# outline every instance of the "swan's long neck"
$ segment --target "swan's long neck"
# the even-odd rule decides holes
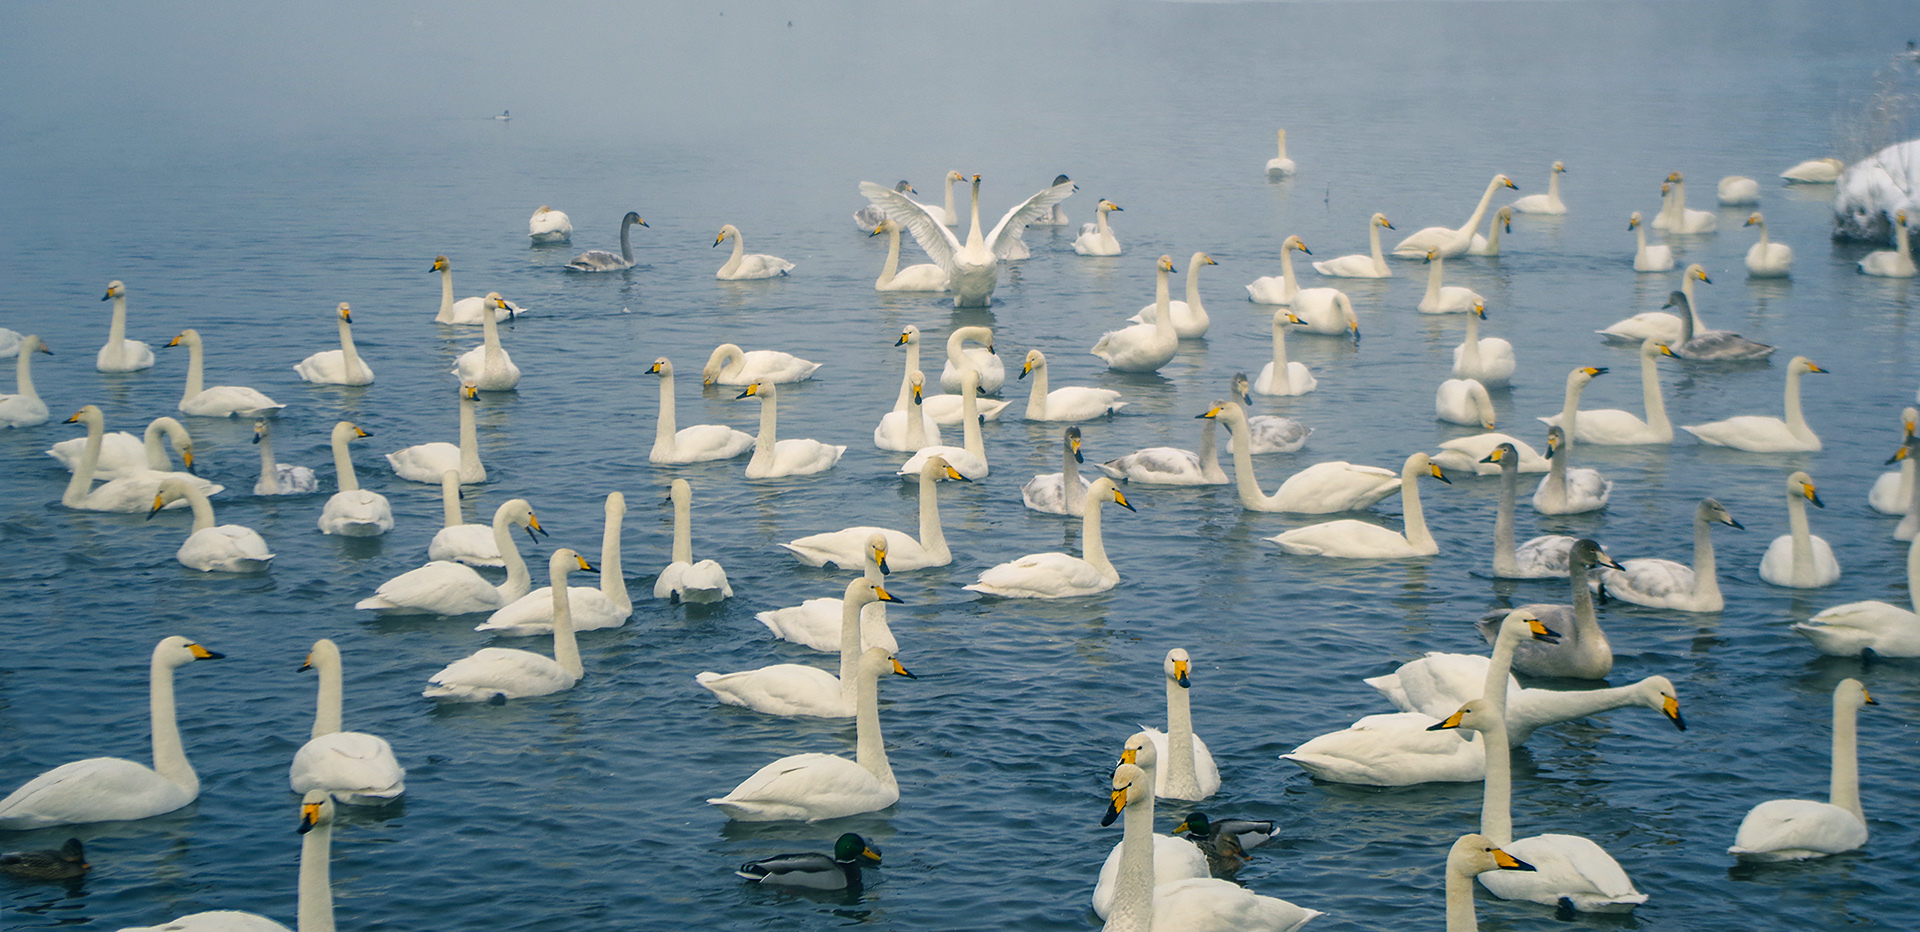
[[[198,794],[199,780],[185,754],[177,724],[174,689],[174,666],[156,655],[150,664],[150,715],[152,750],[155,772],[171,783],[187,791],[191,795]]]
[[[1437,254],[1429,263],[1429,274],[1424,299],[1431,302],[1439,299],[1443,278],[1443,265],[1444,259]]]
[[[1694,521],[1694,545],[1693,568],[1695,576],[1693,594],[1696,600],[1721,601],[1721,593],[1717,578],[1717,568],[1715,552],[1709,522],[1703,515],[1697,514]]]
[[[1101,519],[1102,501],[1098,498],[1090,496],[1085,499],[1082,507],[1083,521],[1083,560],[1094,567],[1102,575],[1109,578],[1116,578],[1118,574],[1105,553]]]
[[[1910,244],[1910,234],[1906,223],[1895,220],[1895,243],[1896,257],[1904,268],[1910,269],[1914,266]],[[116,325],[120,320],[122,316],[116,312]],[[117,304],[116,311],[121,306]]]
[[[1098,235],[1102,237],[1108,236],[1110,232],[1108,221],[1108,210],[1102,208],[1096,210],[1096,227]]]
[[[774,450],[777,440],[777,396],[773,392],[764,390],[760,393],[761,403],[761,413],[759,430],[755,441],[754,454],[748,467],[753,468],[755,463],[770,465],[774,455]]]
[[[1697,311],[1698,303],[1695,293],[1695,276],[1688,274],[1683,276],[1681,288],[1684,295],[1687,299],[1688,309],[1687,318],[1692,331],[1683,336],[1683,342],[1691,339],[1693,333],[1703,331],[1707,328]]]
[[[1850,812],[1864,824],[1864,813],[1860,802],[1857,755],[1857,706],[1850,700],[1836,694],[1834,702],[1830,804]]]
[[[873,664],[862,663],[857,672],[855,699],[857,740],[856,763],[871,773],[883,786],[892,787],[898,786],[886,755],[878,714],[877,687],[878,671]]]
[[[101,417],[85,418],[87,434],[81,457],[63,493],[62,504],[68,507],[78,507],[90,492],[104,435],[104,423]]]
[[[1290,304],[1298,289],[1294,274],[1290,248],[1283,248],[1281,258],[1283,298]]]
[[[1758,228],[1758,244],[1762,249],[1763,253],[1770,242],[1766,225],[1763,219],[1760,223],[1755,224]]]
[[[664,455],[673,450],[677,433],[676,402],[673,380],[671,376],[660,378],[660,397],[656,427],[655,452]]]
[[[327,821],[315,826],[302,837],[297,906],[297,932],[334,932],[335,926],[330,877],[331,822]]]
[[[497,589],[501,594],[503,604],[508,604],[530,592],[530,572],[513,539],[511,517],[497,512],[493,522],[493,534],[497,549],[502,556],[508,571],[507,578]]]
[[[1276,386],[1290,386],[1289,361],[1285,337],[1287,321],[1285,310],[1274,314],[1271,325],[1272,345],[1272,378]]]
[[[1792,366],[1788,370],[1784,395],[1785,418],[1788,430],[1798,438],[1811,437],[1812,433],[1805,420],[1802,411],[1800,385],[1802,374],[1800,367]]]
[[[634,262],[630,242],[630,231],[633,221],[623,218],[620,231],[620,241],[622,258],[626,265],[631,266]]]
[[[1079,476],[1079,463],[1074,454],[1070,444],[1063,444],[1062,481],[1063,500],[1069,512],[1075,509],[1084,509],[1086,497]]]
[[[203,346],[201,340],[196,337],[186,342],[189,353],[189,366],[182,398],[183,402],[199,395],[203,390]]]
[[[570,597],[567,585],[568,569],[564,563],[553,568],[550,577],[553,617],[554,659],[569,678],[576,682],[583,676],[584,670],[576,639],[570,608]]]
[[[906,344],[906,359],[899,390],[893,410],[899,412],[908,412],[911,406],[911,373],[920,369],[920,344],[917,336]]]
[[[945,214],[942,220],[943,224],[949,218],[957,219],[957,213],[953,188],[955,179],[950,173],[945,182],[944,203]]]
[[[1573,610],[1573,627],[1572,638],[1587,644],[1607,644],[1607,639],[1599,626],[1591,589],[1586,581],[1594,564],[1575,559],[1571,562],[1569,577],[1571,584],[1571,602]]]
[[[1474,211],[1463,226],[1456,231],[1456,235],[1464,235],[1469,237],[1477,230],[1478,226],[1483,219],[1492,197],[1501,185],[1501,180],[1497,177],[1490,181]]]
[[[452,310],[454,302],[454,292],[452,283],[450,266],[440,270],[441,282],[441,305],[436,320],[443,323],[450,323],[452,319]]]
[[[470,476],[484,476],[484,469],[480,459],[477,440],[477,430],[474,400],[463,395],[460,403],[459,446],[461,458],[461,471],[463,478]]]
[[[1157,271],[1154,326],[1157,334],[1163,337],[1178,338],[1171,316],[1170,307],[1170,273],[1163,267]]]
[[[1617,709],[1646,705],[1644,696],[1650,685],[1643,682],[1621,686],[1588,690],[1529,689],[1522,690],[1524,701],[1513,706],[1508,718],[1508,726],[1511,731],[1510,744],[1523,744],[1533,731],[1539,728]]]
[[[1172,679],[1166,679],[1166,694],[1168,709],[1168,752],[1169,760],[1165,762],[1168,794],[1182,799],[1200,794],[1195,764],[1194,735],[1191,719],[1189,690],[1181,687]]]
[[[443,527],[449,528],[463,525],[465,522],[461,507],[460,482],[457,472],[450,471],[442,477]]]
[[[1473,889],[1473,875],[1464,870],[1455,869],[1450,866],[1446,874],[1445,889],[1446,915],[1446,932],[1479,932]]]
[[[963,432],[963,447],[965,451],[985,462],[985,452],[980,420],[977,409],[977,391],[972,388],[963,389],[962,400]]]
[[[692,563],[691,536],[690,499],[675,495],[673,506],[674,521],[673,528],[672,563]]]
[[[1481,370],[1479,327],[1479,314],[1470,312],[1467,316],[1465,340],[1462,345],[1462,365],[1472,375],[1478,375]]]
[[[1678,219],[1683,218],[1686,208],[1684,181],[1675,181],[1673,185],[1672,201],[1674,218]]]
[[[499,336],[495,310],[490,304],[483,302],[482,324],[483,328],[483,347],[482,366],[484,371],[490,372],[503,368],[505,360]]]
[[[338,323],[339,333],[343,358],[344,373],[348,377],[354,377],[363,366],[351,333],[351,323],[343,316]]]
[[[926,417],[922,408],[911,403],[911,393],[909,389],[909,403],[902,413],[905,424],[905,438],[907,447],[916,452],[928,445],[926,430]]]
[[[1561,173],[1557,171],[1552,171],[1550,176],[1547,194],[1547,199],[1550,204],[1558,205],[1562,203],[1560,195],[1560,181]]]
[[[1026,416],[1031,420],[1043,420],[1046,415],[1049,386],[1046,365],[1043,363],[1034,367],[1030,374],[1031,384]]]
[[[1122,813],[1124,835],[1121,844],[1121,856],[1116,874],[1114,891],[1104,932],[1147,932],[1153,925],[1155,880],[1154,795],[1150,785],[1139,800],[1130,799]]]
[[[1219,462],[1216,433],[1218,428],[1217,420],[1207,419],[1203,425],[1197,453],[1203,478],[1214,483],[1223,483],[1227,481]]]
[[[722,268],[722,273],[731,273],[737,270],[743,260],[744,252],[744,246],[743,237],[736,231],[733,235],[734,245],[729,259]]]
[[[848,597],[842,600],[840,632],[840,655],[839,680],[842,699],[854,705],[858,714],[858,692],[862,661],[862,613],[867,600]]]
[[[1187,272],[1188,276],[1186,284],[1185,299],[1189,307],[1190,314],[1197,316],[1204,313],[1202,305],[1198,280],[1199,271],[1205,260],[1190,260]],[[1205,254],[1195,254],[1200,256]]]
[[[110,323],[109,346],[120,348],[124,346],[126,330],[126,300],[123,292],[114,298],[113,307]]]
[[[187,484],[184,489],[193,517],[192,532],[197,532],[215,527],[215,514],[209,498],[198,485]]]
[[[157,418],[147,426],[143,434],[143,448],[149,468],[158,471],[172,471],[172,464],[163,444],[162,435],[166,430],[167,418]],[[263,446],[268,444],[267,438],[262,437]]]
[[[1481,732],[1486,764],[1480,832],[1498,845],[1510,844],[1513,840],[1511,813],[1511,752],[1505,721],[1506,665],[1497,665],[1500,671],[1501,688],[1496,693],[1492,691],[1485,697],[1490,709],[1490,724]],[[1494,670],[1490,665],[1489,680]]]
[[[1250,510],[1270,510],[1271,498],[1260,490],[1253,468],[1248,425],[1244,419],[1228,423],[1230,436],[1229,443],[1235,474],[1236,489],[1244,507]]]
[[[1807,517],[1805,499],[1797,492],[1788,496],[1791,554],[1791,578],[1796,584],[1811,577],[1813,565],[1811,535]]]
[[[317,738],[342,731],[343,701],[343,678],[340,660],[337,656],[321,655],[316,666],[318,681],[318,694],[316,716],[310,738]]]
[[[1651,354],[1643,350],[1641,362],[1641,376],[1643,392],[1643,401],[1648,427],[1655,432],[1670,437],[1673,431],[1664,404],[1664,398],[1659,379],[1657,362],[1658,350],[1656,346]]]
[[[1645,264],[1648,260],[1647,253],[1648,244],[1644,225],[1635,225],[1636,243],[1637,243],[1635,257],[1636,266]]]
[[[1493,562],[1497,576],[1513,576],[1519,573],[1515,544],[1515,520],[1518,480],[1517,454],[1509,461],[1508,457],[1502,457],[1500,478],[1501,486],[1495,524]]]
[[[35,351],[36,341],[28,340],[22,340],[17,360],[16,383],[16,394],[30,398],[38,398],[31,376],[31,358]]]
[[[1563,440],[1563,445],[1551,456],[1549,472],[1545,483],[1548,488],[1557,490],[1558,494],[1564,498],[1568,457],[1567,447]]]
[[[943,565],[951,560],[951,555],[945,538],[939,510],[938,497],[938,482],[927,470],[923,470],[919,482],[918,510],[919,514],[919,545],[931,557],[939,561],[936,565]]]
[[[356,473],[348,450],[349,432],[336,430],[331,439],[332,452],[337,478],[338,492],[354,491],[359,489]],[[262,442],[263,454],[267,453],[266,447],[269,442],[263,435]],[[273,469],[270,461],[263,461],[263,469]]]
[[[1282,129],[1278,131],[1278,140],[1277,159],[1287,159],[1286,144],[1286,131]]]
[[[1920,535],[1916,535],[1914,543],[1910,544],[1907,562],[1907,573],[1911,603],[1915,606],[1916,614],[1920,614]]]
[[[979,184],[977,178],[971,186],[970,205],[970,227],[965,247],[967,251],[972,252],[984,247],[984,238],[981,226],[979,204]]]
[[[1419,470],[1411,465],[1403,467],[1401,486],[1406,539],[1414,548],[1425,549],[1437,546],[1425,523],[1418,482]]]
[[[1570,378],[1565,389],[1560,425],[1564,434],[1562,447],[1558,456],[1569,454],[1575,443],[1576,424],[1579,401],[1585,384],[1576,378]]]
[[[601,551],[601,590],[604,596],[617,605],[631,605],[622,569],[621,557],[622,543],[622,522],[625,512],[620,509],[611,509],[607,512]]]
[[[897,226],[889,226],[889,243],[887,257],[882,270],[876,284],[878,288],[883,288],[892,283],[897,273],[900,255],[901,235]]]
[[[1500,240],[1504,226],[1497,214],[1488,221],[1487,246],[1487,253],[1491,255],[1497,255],[1499,251]]]
[[[258,444],[260,459],[260,482],[273,489],[278,490],[278,474],[270,437],[270,433],[263,433],[259,437]],[[157,440],[150,443],[147,450],[150,464],[155,452],[160,450]]]
[[[1378,276],[1383,276],[1387,274],[1388,270],[1381,243],[1381,226],[1377,223],[1369,223],[1370,252],[1373,262],[1373,273]]]

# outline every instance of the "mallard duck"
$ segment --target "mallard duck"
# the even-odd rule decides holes
[[[825,890],[857,889],[861,887],[860,861],[864,860],[876,865],[881,864],[881,855],[859,835],[850,832],[841,835],[835,844],[832,855],[808,852],[776,855],[744,863],[735,873],[740,877],[763,884],[796,886]]]
[[[85,859],[81,840],[70,837],[59,849],[48,849],[0,854],[0,872],[22,878],[40,880],[68,880],[83,877],[91,866]]]

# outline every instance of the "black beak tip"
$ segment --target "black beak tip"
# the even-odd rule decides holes
[[[1683,732],[1687,730],[1687,726],[1683,716],[1677,712],[1672,717],[1672,721],[1676,729]]]

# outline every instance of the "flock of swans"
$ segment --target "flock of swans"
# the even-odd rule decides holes
[[[1312,262],[1327,280],[1426,276],[1416,313],[1460,316],[1465,334],[1434,397],[1436,420],[1484,431],[1406,454],[1397,468],[1325,460],[1298,470],[1270,494],[1259,486],[1253,456],[1302,450],[1313,430],[1292,417],[1252,414],[1254,399],[1314,393],[1320,379],[1286,350],[1289,335],[1360,340],[1356,302],[1336,286],[1301,287],[1290,254],[1313,254],[1298,235],[1281,243],[1277,274],[1246,284],[1248,300],[1271,325],[1271,356],[1255,377],[1220,378],[1227,395],[1198,412],[1199,448],[1154,447],[1087,465],[1081,424],[1110,418],[1133,403],[1117,388],[1053,384],[1044,352],[1027,349],[1013,381],[992,327],[953,327],[936,380],[921,367],[921,328],[878,334],[903,356],[898,393],[871,433],[875,448],[908,456],[896,471],[919,490],[916,533],[863,524],[779,543],[793,560],[854,573],[840,594],[758,614],[773,637],[839,656],[837,671],[797,662],[692,677],[715,701],[765,714],[854,720],[855,753],[780,756],[709,802],[730,820],[814,822],[885,810],[903,799],[881,730],[880,681],[909,674],[886,613],[891,579],[955,560],[940,513],[942,496],[977,496],[992,474],[985,424],[1014,417],[1060,427],[1061,471],[1025,480],[1020,498],[1031,511],[1080,519],[1080,553],[1037,552],[988,566],[967,589],[997,599],[1075,599],[1124,584],[1103,538],[1105,506],[1134,511],[1134,489],[1228,485],[1248,512],[1341,516],[1267,537],[1285,559],[1407,560],[1443,551],[1422,507],[1423,483],[1493,477],[1500,487],[1487,574],[1500,579],[1565,579],[1568,602],[1526,604],[1479,620],[1490,656],[1433,653],[1366,681],[1397,709],[1302,742],[1284,757],[1321,781],[1370,785],[1483,782],[1482,822],[1446,854],[1448,929],[1474,929],[1471,877],[1498,897],[1581,911],[1623,912],[1649,900],[1614,856],[1579,834],[1514,835],[1509,752],[1540,729],[1612,709],[1648,707],[1684,730],[1675,684],[1658,674],[1626,686],[1576,691],[1524,688],[1511,675],[1601,680],[1614,668],[1601,599],[1700,613],[1723,609],[1711,527],[1746,527],[1714,498],[1690,504],[1695,545],[1690,563],[1645,555],[1617,560],[1597,541],[1558,534],[1516,540],[1521,472],[1540,476],[1530,501],[1537,515],[1592,514],[1631,489],[1574,462],[1582,445],[1659,446],[1677,441],[1661,389],[1660,368],[1765,361],[1775,348],[1705,325],[1695,284],[1711,282],[1702,265],[1687,265],[1665,311],[1636,315],[1599,332],[1638,354],[1645,413],[1579,407],[1584,389],[1609,369],[1588,364],[1566,373],[1562,407],[1531,432],[1545,452],[1497,428],[1491,397],[1524,371],[1511,341],[1480,335],[1489,299],[1445,280],[1447,259],[1497,254],[1516,214],[1578,216],[1560,196],[1564,163],[1552,163],[1547,192],[1492,205],[1515,181],[1494,175],[1461,227],[1425,226],[1384,250],[1385,212],[1367,220],[1368,252]],[[397,573],[352,605],[374,615],[480,616],[483,637],[548,639],[550,652],[487,645],[427,678],[419,694],[431,700],[499,703],[576,689],[587,675],[577,634],[624,625],[635,611],[621,562],[625,495],[608,492],[599,565],[567,547],[547,554],[547,587],[537,589],[517,533],[536,546],[546,533],[527,498],[507,499],[484,525],[463,520],[462,488],[487,483],[475,411],[487,394],[516,391],[522,379],[500,328],[528,310],[496,293],[455,301],[450,260],[441,255],[438,324],[480,328],[480,343],[456,359],[458,442],[426,442],[385,454],[393,478],[440,488],[445,517],[420,566]],[[1197,664],[1178,646],[1163,657],[1167,729],[1146,728],[1124,741],[1103,824],[1124,820],[1091,902],[1110,930],[1293,930],[1318,912],[1217,878],[1275,835],[1272,822],[1189,813],[1171,835],[1155,834],[1154,800],[1206,801],[1228,780],[1193,727]],[[90,403],[66,420],[87,430],[46,450],[72,473],[60,502],[68,509],[193,516],[177,561],[208,574],[268,572],[276,555],[258,531],[215,519],[222,486],[196,475],[192,418],[252,417],[261,462],[255,496],[320,495],[325,479],[312,468],[275,460],[272,424],[284,405],[248,386],[205,385],[202,334],[186,328],[163,346],[188,349],[180,416],[156,416],[141,435],[107,431],[104,410]],[[979,176],[947,173],[944,207],[915,202],[913,185],[861,183],[860,230],[888,241],[876,292],[948,292],[957,308],[989,307],[1004,264],[1028,257],[1027,227],[1065,224],[1066,176],[1019,202],[983,233]],[[175,671],[222,654],[175,635],[154,647],[150,675],[152,766],[109,756],[72,762],[27,781],[0,802],[0,830],[155,817],[184,807],[201,792],[175,717]],[[701,384],[759,404],[758,432],[676,420],[674,363],[656,358],[657,418],[649,460],[658,468],[742,458],[745,479],[821,477],[839,471],[850,444],[779,436],[780,386],[813,379],[823,365],[786,352],[719,344],[700,370]],[[385,739],[343,729],[341,651],[323,637],[302,667],[319,673],[314,730],[290,763],[289,788],[302,797],[299,929],[332,929],[327,850],[336,806],[382,806],[404,795],[406,773]],[[1770,800],[1749,812],[1728,852],[1746,860],[1806,859],[1867,843],[1855,761],[1855,712],[1874,699],[1852,678],[1835,690],[1830,801]],[[1182,268],[1160,255],[1152,303],[1091,341],[1088,352],[1117,373],[1156,373],[1211,328],[1200,271],[1219,263],[1197,250]],[[1794,628],[1822,652],[1843,656],[1920,657],[1920,615],[1882,602],[1832,607]],[[1834,548],[1812,531],[1806,506],[1825,507],[1811,475],[1785,475],[1786,526],[1755,570],[1767,584],[1801,591],[1831,585],[1842,573]],[[1827,370],[1797,355],[1785,366],[1784,416],[1750,415],[1679,427],[1702,443],[1766,454],[1822,450],[1801,405],[1801,377]],[[396,527],[387,496],[361,486],[351,446],[371,434],[344,418],[330,430],[335,488],[317,512],[319,532],[377,538]],[[674,603],[716,603],[735,596],[723,566],[695,556],[691,484],[672,478],[673,543],[651,596]],[[841,834],[831,854],[786,854],[740,867],[752,883],[855,889],[880,854],[858,834]],[[1914,475],[1916,408],[1905,409],[1894,471],[1872,489],[1874,508],[1907,517],[1893,536],[1909,541],[1909,587],[1920,593],[1920,485]],[[1713,233],[1719,214],[1688,208],[1681,174],[1662,181],[1663,206],[1650,225],[1629,217],[1638,248],[1620,266],[1649,275],[1674,268],[1672,248],[1647,242],[1646,226],[1675,238]],[[353,343],[351,306],[334,308],[339,343],[292,366],[308,384],[370,385],[375,371]],[[51,421],[30,372],[46,341],[29,334],[16,340],[18,393],[0,397],[0,423],[26,429]],[[155,366],[154,348],[127,336],[127,286],[112,281],[112,320],[95,368],[122,374]],[[731,223],[712,242],[734,241],[718,280],[779,279],[794,263],[749,252]],[[632,227],[648,225],[631,211],[620,221],[620,252],[588,250],[564,266],[574,274],[633,268]],[[1759,236],[1745,262],[1755,278],[1791,275],[1792,252],[1751,212]],[[1080,256],[1125,255],[1104,198],[1070,246]],[[173,920],[174,930],[285,929],[255,915],[214,911]],[[543,205],[528,222],[533,244],[569,244],[570,218]],[[1912,276],[1902,215],[1898,250],[1861,261],[1864,274]],[[1402,529],[1351,517],[1398,493]],[[1728,178],[1718,188],[1723,206],[1754,202],[1752,179]],[[1282,130],[1269,178],[1296,173]],[[901,267],[904,233],[933,261]],[[79,847],[16,862],[72,865]],[[1024,409],[995,396],[1026,381]],[[1171,299],[1171,276],[1185,272],[1185,300]],[[970,186],[968,211],[956,210],[954,185]],[[598,573],[599,585],[570,586],[574,573]]]

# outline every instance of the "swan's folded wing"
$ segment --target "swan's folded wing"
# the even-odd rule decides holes
[[[992,567],[982,572],[977,583],[963,588],[992,594],[1052,598],[1102,591],[1112,585],[1092,565],[1083,559],[1062,553],[1050,552],[1024,556],[1013,561]]]
[[[294,792],[303,793],[313,789],[348,790],[367,796],[398,796],[404,789],[405,770],[398,763],[388,742],[378,736],[355,732],[339,732],[312,739],[297,751],[290,770],[290,781]]]
[[[1509,880],[1520,886],[1551,885],[1553,893],[1561,895],[1585,893],[1618,900],[1645,899],[1616,860],[1595,842],[1580,836],[1557,834],[1544,834],[1515,840],[1501,847],[1517,858],[1535,867],[1535,872],[1500,871],[1498,879],[1484,874],[1483,880]],[[1485,883],[1490,890],[1500,891],[1496,883]]]
[[[109,821],[143,818],[175,809],[194,798],[147,767],[125,759],[104,757],[71,762],[39,775],[0,801],[0,829],[21,830],[67,823]]]
[[[1849,813],[1828,803],[1810,800],[1779,799],[1764,802],[1754,807],[1742,821],[1730,852],[1735,854],[1801,850],[1833,853],[1857,847],[1866,840],[1867,828]]]
[[[1071,182],[1063,182],[1038,192],[1007,212],[995,226],[987,238],[987,245],[996,256],[1004,256],[1011,248],[1014,241],[1020,240],[1027,225],[1049,214],[1053,207],[1073,194],[1078,187]],[[871,183],[863,183],[862,192],[866,193],[865,185]],[[915,235],[918,240],[921,236],[916,231]]]
[[[928,213],[927,209],[898,192],[873,182],[860,182],[859,191],[876,207],[909,232],[930,258],[951,274],[956,269],[955,257],[963,246],[953,232]]]

